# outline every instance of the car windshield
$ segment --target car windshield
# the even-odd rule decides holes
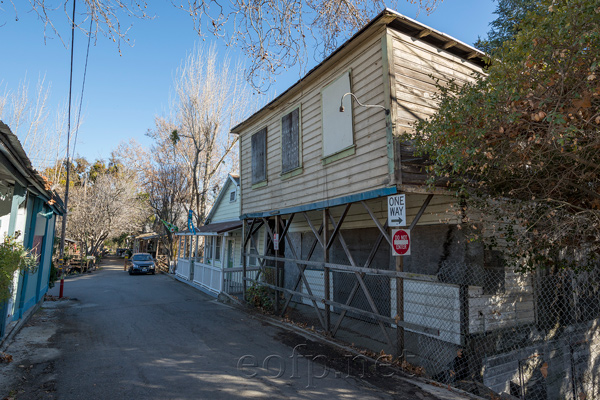
[[[152,256],[149,254],[137,254],[132,257],[132,261],[152,261]]]

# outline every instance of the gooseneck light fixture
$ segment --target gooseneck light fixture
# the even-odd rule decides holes
[[[354,93],[349,92],[344,94],[341,98],[339,111],[344,113],[345,109],[343,103],[344,98],[349,95],[353,97],[356,102],[359,106],[367,108],[380,108],[384,110],[386,115],[390,115],[390,110],[381,105],[376,105],[362,104],[358,99]]]

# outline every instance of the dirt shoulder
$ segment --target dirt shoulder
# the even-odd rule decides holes
[[[76,301],[69,299],[64,299],[57,301],[46,301],[42,306],[29,320],[14,337],[8,345],[4,353],[5,361],[0,363],[0,399],[7,400],[17,399],[22,400],[34,399],[49,400],[57,399],[56,394],[56,381],[55,362],[60,356],[60,352],[53,342],[53,338],[60,328],[59,317],[61,310],[72,305]]]

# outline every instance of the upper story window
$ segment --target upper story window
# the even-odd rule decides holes
[[[235,202],[236,200],[236,192],[235,190],[230,192],[230,202]]]
[[[251,140],[252,164],[252,184],[254,184],[266,181],[266,147],[267,129],[266,127],[252,135]]]
[[[350,77],[350,72],[348,71],[324,88],[322,90],[322,135],[323,157],[328,157],[354,147],[353,135],[352,112],[352,105],[351,96],[346,96],[343,102],[344,112],[340,112],[340,103],[344,94],[351,92]]]
[[[288,172],[300,167],[300,132],[299,123],[300,109],[296,108],[281,118],[282,152],[282,173]]]

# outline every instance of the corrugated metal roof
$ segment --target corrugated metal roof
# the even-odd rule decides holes
[[[12,166],[21,173],[31,186],[33,186],[47,201],[57,214],[64,215],[64,204],[58,194],[50,188],[50,183],[38,171],[34,169],[19,140],[12,132],[8,126],[4,122],[0,121],[0,149],[14,165]]]
[[[233,221],[217,223],[205,225],[201,227],[195,229],[197,235],[203,236],[204,235],[208,235],[221,234],[233,230],[238,229],[242,227],[243,222],[241,221]],[[178,235],[191,234],[192,232],[188,229],[178,233]]]

